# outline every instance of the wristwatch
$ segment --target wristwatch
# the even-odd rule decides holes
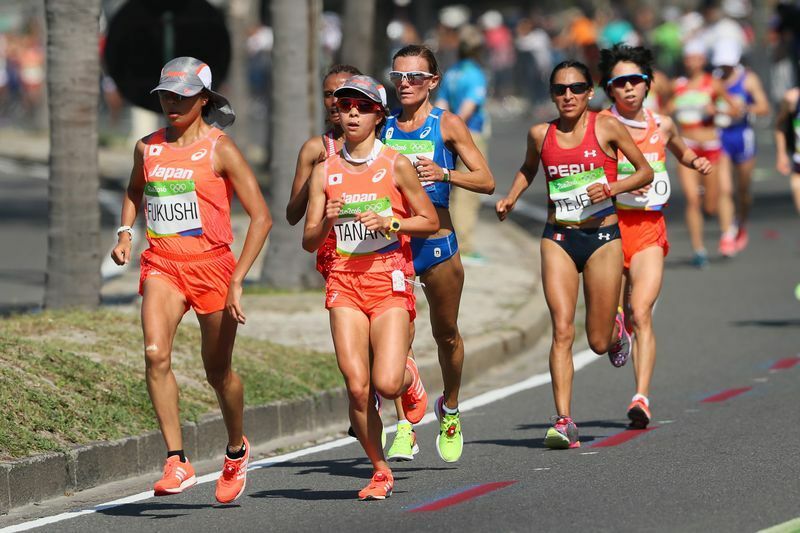
[[[391,233],[396,233],[400,230],[401,224],[399,219],[393,216],[390,219],[389,226],[387,230],[385,235],[388,241],[391,239]]]
[[[442,181],[446,183],[450,181],[450,171],[448,168],[444,167],[441,169],[443,170],[443,174]]]

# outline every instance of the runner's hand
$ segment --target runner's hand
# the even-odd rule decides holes
[[[608,184],[599,183],[595,183],[586,188],[587,194],[592,204],[595,204],[606,200],[611,197],[610,193],[610,189]]]
[[[504,198],[496,202],[496,213],[500,221],[505,220],[510,212],[514,209],[515,203],[508,198]]]
[[[415,165],[420,181],[443,181],[444,175],[443,169],[429,158],[422,156],[418,156],[417,161]]]
[[[786,154],[778,154],[776,162],[776,167],[777,171],[783,175],[789,175],[791,171],[791,166],[789,158]]]
[[[692,161],[692,167],[703,175],[707,175],[711,173],[713,167],[711,162],[705,157],[699,157]]]
[[[369,231],[386,231],[389,227],[389,218],[381,216],[370,210],[360,213],[356,215],[356,220],[362,223]]]
[[[246,320],[246,317],[241,307],[240,300],[242,293],[242,285],[241,282],[231,281],[229,285],[226,301],[225,308],[229,315],[240,324],[245,324]]]
[[[342,207],[343,207],[344,203],[343,199],[339,198],[335,198],[333,199],[329,199],[326,204],[326,219],[330,220],[334,220],[338,217]]]
[[[111,252],[111,259],[118,265],[123,265],[129,263],[131,252],[131,240],[125,231],[120,234],[118,243]]]

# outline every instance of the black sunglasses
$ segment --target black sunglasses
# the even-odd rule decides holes
[[[551,84],[550,89],[551,93],[557,96],[562,96],[566,94],[567,89],[569,89],[573,95],[580,95],[586,93],[590,89],[590,85],[585,82],[576,82],[578,83],[567,84]]]
[[[607,86],[612,86],[618,89],[624,88],[629,82],[633,86],[646,82],[649,78],[646,74],[635,73],[633,74],[623,75],[615,77],[611,79],[607,82]]]

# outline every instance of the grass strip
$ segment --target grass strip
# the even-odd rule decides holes
[[[20,314],[0,319],[0,404],[5,416],[0,419],[0,460],[7,460],[49,451],[63,451],[73,446],[99,440],[111,440],[143,433],[158,428],[144,381],[143,339],[138,315],[106,308],[95,311],[52,311],[36,314]],[[234,349],[233,366],[244,382],[246,405],[258,405],[281,399],[293,399],[342,385],[342,380],[333,355],[284,346],[239,335]],[[196,421],[201,415],[218,410],[215,394],[206,382],[200,352],[200,329],[188,319],[179,327],[173,346],[172,366],[180,387],[180,405],[182,420]]]

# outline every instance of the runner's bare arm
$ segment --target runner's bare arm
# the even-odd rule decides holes
[[[411,208],[412,216],[400,220],[400,232],[414,237],[425,237],[438,231],[440,224],[436,210],[422,186],[418,178],[416,170],[407,158],[399,156],[395,158],[394,171],[394,182],[403,195]],[[388,230],[390,219],[376,214],[370,211],[359,215],[357,219],[363,223],[369,229]]]
[[[231,138],[227,136],[221,136],[217,141],[214,152],[214,166],[216,171],[229,180],[239,200],[249,217],[250,221],[241,253],[236,263],[229,286],[226,309],[239,323],[245,323],[245,318],[239,302],[241,295],[244,278],[252,266],[261,250],[272,226],[271,216],[253,171]]]
[[[638,190],[652,182],[654,175],[652,168],[636,144],[625,126],[612,116],[598,115],[595,130],[602,147],[608,144],[614,151],[610,153],[616,154],[617,150],[621,151],[636,170],[631,176],[623,180],[619,180],[609,184],[610,196],[614,196],[620,193]],[[586,189],[591,199],[595,188],[602,188],[600,184],[595,184]]]
[[[133,226],[141,205],[145,183],[143,160],[145,147],[144,141],[140,140],[135,145],[132,170],[128,186],[123,200],[121,214],[121,226]],[[116,264],[121,265],[129,263],[131,252],[131,235],[124,231],[118,234],[118,242],[112,251],[111,256]]]
[[[296,168],[289,201],[286,208],[286,218],[290,225],[294,226],[301,220],[306,211],[308,200],[308,183],[313,167],[320,160],[322,152],[324,154],[324,147],[320,136],[315,136],[305,142],[301,148],[297,159]]]
[[[757,116],[766,116],[770,114],[771,110],[770,104],[758,75],[751,71],[749,71],[746,76],[745,81],[745,90],[750,93],[754,101],[749,107],[747,111]]]
[[[323,185],[325,176],[322,164],[314,167],[308,182],[308,193],[309,197],[302,244],[304,249],[310,252],[314,252],[321,246],[332,229],[339,212],[344,204],[340,198],[327,200]]]
[[[786,92],[781,102],[775,118],[774,132],[774,136],[776,151],[776,169],[782,174],[786,175],[790,174],[792,167],[788,152],[788,144],[786,136],[786,129],[789,124],[791,119],[792,111],[796,108],[798,99],[800,96],[800,89],[794,88]]]
[[[540,151],[548,128],[548,124],[537,124],[529,130],[527,138],[527,145],[525,159],[519,171],[516,173],[510,189],[505,198],[499,200],[496,204],[496,213],[500,221],[505,220],[508,215],[514,208],[515,204],[524,191],[528,188],[533,181],[538,171],[540,159]]]
[[[708,175],[712,170],[712,164],[707,158],[698,156],[692,149],[688,147],[678,132],[677,127],[671,118],[661,116],[661,130],[667,140],[667,146],[671,152],[682,165],[697,171],[704,175]]]
[[[443,140],[461,159],[470,171],[466,172],[451,170],[449,178],[453,185],[478,193],[493,194],[495,187],[495,181],[485,157],[477,147],[468,128],[462,119],[450,112],[444,112],[441,117],[442,123],[441,128]],[[433,181],[441,181],[444,174],[440,167],[427,158],[419,158],[422,162],[421,167],[424,168],[429,165],[433,168]]]

